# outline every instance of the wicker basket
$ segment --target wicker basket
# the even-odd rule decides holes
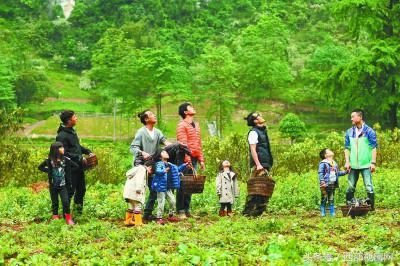
[[[194,169],[194,174],[187,174],[183,175],[182,173],[181,177],[180,190],[185,194],[199,194],[203,192],[206,178],[206,176],[197,174],[197,173]]]
[[[248,180],[247,185],[248,195],[258,195],[262,196],[271,197],[273,193],[275,185],[275,181],[272,178],[267,171],[256,171],[250,179]]]
[[[353,207],[355,206],[349,206],[348,205],[340,207],[342,212],[343,216],[350,216],[353,218],[357,216],[363,216],[367,215],[370,210],[370,206],[368,205]]]
[[[98,164],[98,160],[96,155],[91,155],[93,156],[89,156],[85,157],[86,161],[83,161],[83,167],[85,170],[89,170],[95,168]]]

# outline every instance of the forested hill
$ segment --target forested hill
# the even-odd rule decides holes
[[[58,1],[24,0],[3,0],[0,4],[0,105],[8,109],[34,102],[40,102],[54,92],[49,82],[48,69],[63,68],[81,75],[80,87],[89,91],[94,101],[108,112],[116,100],[122,103],[120,112],[130,112],[152,106],[175,100],[187,99],[198,102],[205,102],[210,106],[208,114],[222,126],[231,119],[233,110],[255,108],[266,100],[279,100],[291,105],[309,103],[322,109],[335,111],[334,115],[345,117],[351,108],[360,107],[365,108],[370,119],[389,127],[396,127],[399,98],[400,35],[399,31],[400,3],[395,0],[370,0],[366,1],[350,0],[335,1],[321,0],[296,1],[275,0],[269,1],[247,0],[196,1],[148,0],[77,0],[70,16],[66,20]]]

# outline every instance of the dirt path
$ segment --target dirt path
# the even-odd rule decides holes
[[[88,99],[80,98],[61,98],[49,97],[45,99],[44,102],[53,102],[58,101],[63,102],[67,102],[84,103],[88,103],[92,100]]]
[[[113,136],[105,136],[87,135],[83,135],[79,134],[79,138],[82,139],[86,139],[105,140],[113,140]],[[30,134],[26,135],[22,135],[28,138],[33,138],[31,139],[40,138],[54,139],[56,138],[56,134],[53,135],[49,134]],[[133,138],[131,137],[126,137],[122,138],[117,136],[117,140],[130,140]],[[56,128],[55,131],[56,133]]]
[[[24,127],[18,134],[23,136],[28,137],[31,133],[32,131],[38,127],[42,126],[46,121],[47,120],[43,120],[36,122],[32,124],[25,126]]]

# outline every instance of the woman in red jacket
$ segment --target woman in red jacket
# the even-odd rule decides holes
[[[199,123],[194,121],[194,117],[196,113],[195,109],[193,107],[190,103],[184,103],[179,106],[179,114],[182,118],[177,127],[177,140],[178,142],[187,146],[191,152],[191,156],[185,154],[184,163],[191,163],[194,168],[197,168],[197,164],[199,163],[202,170],[204,170],[205,166],[202,148],[200,129]],[[177,195],[176,207],[181,219],[184,219],[190,217],[190,210],[191,194],[185,194],[178,190]]]

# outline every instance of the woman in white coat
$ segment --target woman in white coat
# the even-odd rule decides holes
[[[141,205],[145,203],[145,200],[147,184],[148,175],[153,174],[154,162],[150,161],[146,161],[144,165],[138,165],[127,171],[126,175],[127,179],[124,187],[123,196],[126,202],[130,203],[130,207],[126,211],[125,226],[139,226],[143,224],[142,219]]]
[[[237,176],[232,170],[231,163],[226,160],[221,163],[220,171],[216,179],[216,188],[219,199],[221,206],[219,213],[219,216],[227,216],[225,215],[232,216],[233,214],[232,209],[232,205],[234,202],[235,198],[239,197],[239,188],[238,183]]]

